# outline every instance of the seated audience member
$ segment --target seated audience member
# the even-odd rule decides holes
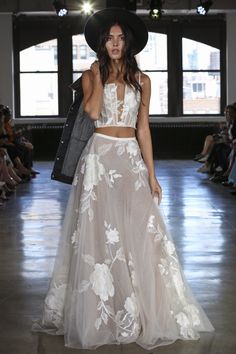
[[[25,167],[29,170],[30,170],[32,176],[35,177],[35,175],[40,173],[32,169],[33,165],[33,147],[32,143],[27,140],[23,134],[22,129],[16,130],[14,124],[12,117],[11,111],[8,106],[4,106],[2,110],[4,115],[4,127],[8,137],[9,142],[13,143],[17,149],[24,167]]]
[[[222,184],[224,186],[228,187],[232,187],[234,189],[231,193],[231,194],[236,195],[236,147],[234,147],[234,160],[233,160],[231,169],[228,176],[227,181],[223,181]]]
[[[230,193],[235,196],[236,196],[236,160],[235,160],[232,168],[228,178],[228,183],[231,183],[234,190]]]
[[[24,166],[21,160],[21,153],[18,148],[17,145],[10,141],[9,135],[7,133],[5,129],[5,116],[4,111],[3,111],[5,106],[1,105],[0,106],[1,117],[0,130],[0,147],[5,149],[14,165],[15,171],[16,171],[18,176],[23,177],[21,178],[29,179],[31,174],[31,171]]]
[[[224,136],[223,142],[215,143],[210,154],[205,163],[202,167],[198,169],[198,172],[207,173],[212,173],[216,172],[218,174],[217,179],[214,180],[214,177],[211,179],[215,182],[219,182],[228,179],[226,175],[229,170],[231,153],[233,146],[236,141],[236,103],[233,104],[228,106],[227,105],[227,109],[229,117],[229,123],[228,134]],[[223,177],[220,180],[219,175]]]
[[[228,131],[230,123],[229,106],[226,106],[225,110],[225,114],[226,122],[222,123],[219,124],[218,128],[218,132],[211,135],[206,136],[203,147],[201,153],[196,155],[194,158],[195,161],[202,162],[206,162],[207,159],[214,145],[219,143],[224,142],[228,135]]]
[[[7,200],[8,200],[7,195],[7,193],[13,192],[15,189],[16,184],[9,174],[7,168],[5,157],[5,153],[4,149],[0,148],[0,205],[3,205],[3,202]]]

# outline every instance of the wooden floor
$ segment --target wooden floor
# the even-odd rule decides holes
[[[227,188],[208,181],[206,175],[196,174],[197,163],[190,161],[167,161],[163,160],[158,162],[156,170],[164,191],[164,197],[162,205],[165,216],[176,245],[185,274],[195,295],[207,313],[216,330],[215,334],[204,334],[199,341],[177,342],[169,346],[146,351],[135,344],[115,346],[103,346],[93,352],[108,354],[114,353],[137,354],[141,353],[176,354],[236,354],[236,207],[236,196],[231,196]],[[43,300],[46,293],[53,264],[61,222],[63,217],[70,186],[50,180],[51,162],[36,163],[35,168],[41,171],[40,175],[29,183],[20,185],[7,203],[0,207],[0,354],[37,354],[92,353],[87,350],[76,350],[64,348],[63,337],[33,334],[30,331],[32,320],[39,317]]]

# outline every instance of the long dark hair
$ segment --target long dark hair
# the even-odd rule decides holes
[[[101,33],[99,40],[97,53],[97,57],[99,61],[101,78],[103,85],[105,84],[108,79],[109,75],[109,67],[110,59],[105,46],[107,39],[109,35],[110,28],[115,25],[120,26],[124,35],[125,39],[124,55],[123,59],[124,63],[124,74],[123,79],[128,85],[133,87],[141,93],[142,89],[140,84],[136,78],[137,72],[142,73],[138,67],[137,62],[134,55],[134,46],[133,35],[131,31],[128,26],[119,21],[115,22],[110,24],[105,27]]]

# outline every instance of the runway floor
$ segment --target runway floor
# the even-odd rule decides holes
[[[135,344],[114,346],[102,346],[93,353],[111,354],[121,353],[126,354],[156,353],[161,354],[236,354],[236,201],[236,197],[231,195],[228,189],[222,186],[208,181],[207,176],[196,172],[198,164],[188,160],[161,160],[156,165],[157,175],[164,191],[162,207],[176,246],[184,272],[196,297],[206,311],[216,330],[214,334],[202,334],[200,341],[178,341],[171,345],[147,351]],[[50,180],[51,162],[37,162],[34,167],[41,172],[39,176],[28,183],[18,186],[16,193],[0,209],[0,354],[33,354],[92,353],[90,350],[78,350],[65,348],[62,336],[51,336],[43,334],[31,334],[31,321],[40,316],[42,303],[47,290],[57,245],[59,232],[67,201],[70,186]]]

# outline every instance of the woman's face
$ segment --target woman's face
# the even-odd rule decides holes
[[[110,28],[110,29],[107,41],[106,42],[105,46],[107,50],[109,57],[114,60],[118,60],[122,58],[124,53],[125,41],[125,37],[120,26],[119,25],[115,25]]]

